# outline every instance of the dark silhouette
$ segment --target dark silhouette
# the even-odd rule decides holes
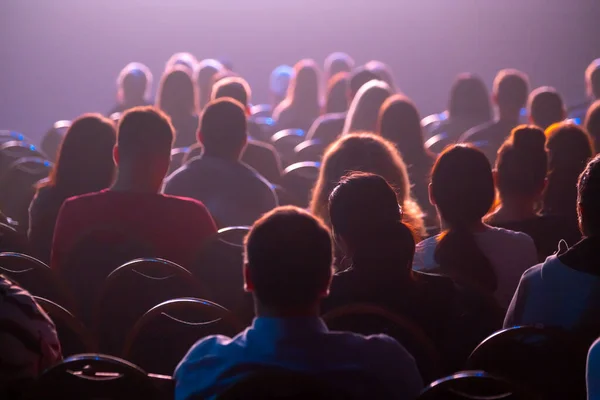
[[[581,124],[586,117],[586,114],[592,103],[600,99],[600,58],[599,58],[592,61],[586,69],[585,73],[586,95],[586,100],[579,104],[569,109],[569,118],[573,119],[576,123]]]
[[[210,100],[212,92],[212,85],[214,82],[214,76],[226,69],[220,62],[214,59],[206,59],[199,62],[196,68],[195,75],[195,82],[197,86],[197,96],[198,108],[201,112],[204,108]]]
[[[269,84],[270,100],[271,110],[273,111],[286,97],[290,82],[294,73],[294,69],[287,65],[280,65],[273,70],[270,77]]]
[[[354,61],[348,54],[340,52],[336,52],[331,54],[325,59],[324,66],[324,70],[325,80],[328,81],[340,72],[344,72],[348,73],[353,70],[354,65]]]
[[[193,74],[197,67],[198,61],[195,56],[188,52],[179,52],[172,55],[167,62],[165,66],[165,73],[177,66],[182,66],[186,68],[190,74]]]
[[[586,114],[585,119],[584,126],[587,131],[594,140],[595,149],[600,149],[600,100],[597,100],[590,106]]]
[[[378,80],[371,81],[361,87],[354,98],[347,113],[343,131],[343,135],[356,132],[375,132],[380,109],[386,99],[393,94],[392,89],[383,81]]]
[[[152,85],[153,76],[149,68],[143,64],[134,62],[127,65],[120,73],[117,79],[117,104],[109,111],[108,116],[117,113],[121,113],[130,108],[138,106],[150,105],[152,103],[150,99],[150,93]]]
[[[28,235],[32,251],[37,258],[47,263],[49,262],[55,225],[60,208],[65,200],[71,197],[102,190],[109,187],[113,181],[115,166],[112,155],[116,140],[116,130],[112,121],[97,114],[85,114],[72,122],[62,141],[55,165],[48,179],[44,180],[39,183],[37,192],[31,203],[29,210],[29,228]]]
[[[529,96],[528,103],[528,109],[530,121],[533,124],[538,126],[544,130],[553,124],[564,120],[566,116],[566,110],[561,96],[553,87],[541,87],[532,91]]]
[[[329,79],[326,92],[326,100],[324,110],[324,114],[337,113],[345,113],[348,109],[349,103],[348,99],[349,83],[349,74],[346,72],[340,72]]]
[[[386,64],[380,61],[374,60],[368,62],[364,67],[377,75],[378,79],[383,81],[389,85],[393,93],[397,93],[398,89],[395,83],[392,71],[390,67]]]

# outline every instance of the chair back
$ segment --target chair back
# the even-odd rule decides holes
[[[520,326],[502,330],[490,336],[477,346],[470,356],[467,362],[467,369],[481,369],[500,377],[529,386],[544,395],[544,399],[585,399],[586,390],[585,383],[586,360],[591,341],[582,340],[576,335],[555,327],[529,326]]]
[[[4,173],[13,162],[21,158],[30,157],[37,157],[46,159],[47,158],[36,146],[20,141],[12,140],[0,144],[0,176]]]
[[[190,147],[182,147],[178,148],[171,149],[171,160],[168,172],[169,175],[183,165],[183,162],[186,156],[190,149]]]
[[[29,142],[29,139],[24,135],[22,133],[10,130],[0,130],[0,143],[11,141]]]
[[[442,132],[435,135],[428,139],[425,143],[425,147],[433,153],[438,154],[442,152],[448,145],[453,144],[446,132]]]
[[[97,343],[96,339],[91,333],[70,311],[58,304],[42,297],[34,296],[35,300],[48,315],[55,324],[57,333],[60,341],[63,356],[69,356],[77,354],[97,351]]]
[[[295,199],[295,205],[304,208],[308,207],[310,201],[310,197],[313,187],[317,180],[319,175],[320,163],[318,162],[306,161],[293,164],[285,168],[280,183],[287,193]]]
[[[119,400],[142,399],[162,400],[168,398],[167,394],[160,391],[151,378],[143,370],[131,363],[122,359],[106,355],[90,353],[77,355],[67,358],[63,362],[48,369],[40,376],[33,390],[32,398],[39,398],[55,400],[72,399],[104,399]]]
[[[7,223],[0,222],[0,252],[11,252],[22,253],[24,254],[29,253],[30,247],[28,242],[27,235],[23,232],[18,232],[13,226],[6,224],[15,222],[7,218]]]
[[[55,162],[57,158],[59,149],[63,139],[67,131],[71,125],[71,121],[67,120],[60,120],[55,122],[52,127],[48,130],[42,139],[40,147],[46,156],[47,154],[49,160]]]
[[[462,371],[440,379],[428,385],[422,392],[417,400],[491,400],[495,399],[500,400],[542,400],[537,394],[508,380],[491,375],[483,371]]]
[[[250,114],[254,117],[271,117],[272,113],[272,106],[269,104],[255,104],[257,105],[253,105],[250,109]]]
[[[296,162],[309,161],[320,162],[323,155],[326,147],[321,140],[317,139],[313,139],[311,140],[307,140],[299,144],[294,148],[295,158]]]
[[[203,155],[204,149],[202,145],[198,143],[197,143],[190,146],[188,147],[188,151],[185,153],[181,162],[181,166],[187,163],[192,159]]]
[[[126,263],[112,271],[105,280],[94,306],[93,319],[94,331],[100,339],[100,348],[103,353],[114,354],[119,354],[123,347],[123,341],[125,336],[139,318],[147,311],[156,305],[168,300],[181,297],[202,297],[206,293],[188,270],[177,264],[163,259],[151,258],[139,258]]]
[[[62,305],[68,308],[72,307],[74,303],[73,299],[67,288],[51,268],[38,259],[25,254],[10,252],[2,252],[0,255],[0,273],[8,277],[30,293],[35,296],[39,296]]]
[[[243,290],[244,283],[243,274],[243,253],[244,249],[243,242],[248,233],[250,228],[242,226],[240,227],[231,227],[220,229],[217,234],[205,242],[192,271],[201,283],[212,290],[209,299],[232,311],[241,321],[248,322],[253,318],[253,304],[251,296]]]
[[[403,316],[376,305],[363,303],[355,303],[335,309],[325,314],[323,319],[331,330],[344,331],[349,331],[365,335],[385,334],[394,338],[400,343],[412,354],[425,381],[430,381],[440,376],[439,368],[441,363],[440,357],[435,346],[431,340],[418,325]]]
[[[136,323],[127,336],[123,352],[123,357],[134,362],[147,370],[163,374],[172,374],[179,362],[195,342],[204,337],[216,334],[221,334],[232,337],[244,328],[226,308],[212,302],[195,298],[182,298],[167,301],[160,304],[147,311]]]
[[[303,141],[305,132],[300,129],[285,129],[275,133],[270,140],[271,143],[280,154],[283,164],[287,166],[293,162],[295,157],[294,148]]]
[[[249,134],[255,139],[268,143],[270,139],[275,132],[276,128],[275,125],[275,121],[269,116],[252,116],[253,126],[249,124]]]

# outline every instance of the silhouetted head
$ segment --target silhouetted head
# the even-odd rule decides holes
[[[405,164],[394,145],[379,136],[367,133],[343,135],[328,148],[324,155],[318,179],[314,187],[310,207],[313,214],[321,218],[329,225],[328,200],[329,196],[342,177],[352,172],[367,172],[382,176],[394,188],[398,204],[404,208],[404,220],[416,230],[423,235],[423,224],[419,207],[412,201],[410,191],[410,184]]]
[[[60,146],[56,161],[46,186],[52,186],[68,196],[73,196],[101,190],[110,186],[114,177],[113,149],[116,142],[116,132],[113,121],[98,114],[84,114],[72,122],[64,137]]]
[[[587,93],[590,98],[596,99],[600,99],[600,58],[593,60],[586,70],[585,76]]]
[[[292,77],[294,73],[293,68],[287,65],[280,65],[273,70],[270,77],[269,86],[270,94],[271,92],[272,101],[271,103],[273,108],[274,108],[285,99],[289,86]]]
[[[379,76],[375,73],[365,67],[359,67],[353,71],[350,75],[349,90],[349,102],[352,102],[360,88],[367,83],[373,80],[380,80]]]
[[[520,125],[513,129],[509,138],[500,148],[496,162],[496,183],[501,199],[509,198],[538,199],[541,195],[545,188],[548,165],[548,157],[546,149],[546,137],[543,131],[536,126]]]
[[[191,76],[186,68],[181,66],[177,66],[163,74],[157,94],[157,107],[159,108],[172,118],[174,118],[196,114],[197,110],[196,101],[196,90]]]
[[[114,152],[115,161],[118,167],[119,174],[126,173],[136,180],[149,183],[159,189],[169,167],[171,154],[171,150],[174,139],[174,129],[168,116],[157,108],[150,106],[132,108],[123,114],[118,125],[117,142]]]
[[[340,72],[344,72],[348,73],[353,70],[354,65],[354,61],[348,54],[341,52],[336,52],[331,54],[325,59],[324,68],[325,78],[328,80]]]
[[[216,100],[216,99],[229,97],[239,102],[248,111],[251,97],[251,90],[249,85],[246,80],[240,77],[230,77],[219,80],[213,87],[213,92],[210,100]]]
[[[451,89],[448,108],[450,118],[466,119],[473,121],[477,121],[476,124],[488,121],[492,118],[490,99],[487,89],[481,78],[471,74],[461,74],[456,78]]]
[[[410,276],[415,249],[415,242],[412,232],[402,221],[402,209],[398,204],[396,194],[391,186],[381,176],[368,173],[360,173],[354,172],[342,178],[329,197],[329,214],[332,228],[336,241],[345,254],[353,260],[353,265],[359,267],[364,264],[373,269],[375,274],[378,268],[384,268],[393,265],[394,269],[399,269],[398,273]]]
[[[532,91],[529,96],[528,103],[528,109],[531,123],[536,125],[545,130],[551,125],[564,120],[566,116],[566,110],[561,96],[553,87],[541,87]]]
[[[494,101],[500,110],[501,114],[513,115],[518,118],[521,110],[526,104],[529,91],[529,80],[526,74],[515,69],[504,69],[499,72],[494,79],[493,88],[493,97]]]
[[[293,106],[299,106],[319,109],[320,99],[319,87],[320,83],[320,72],[314,60],[305,59],[298,62],[294,67],[294,71],[288,89],[286,100]]]
[[[255,222],[245,240],[245,262],[244,273],[246,290],[253,293],[258,310],[274,316],[287,316],[311,314],[318,310],[318,302],[328,295],[332,274],[333,248],[329,230],[321,221],[302,209],[288,206],[276,208]]]
[[[206,59],[199,62],[197,66],[195,78],[198,92],[198,106],[201,111],[209,101],[212,93],[212,85],[214,80],[214,76],[225,69],[223,65],[219,61],[212,59]]]
[[[378,119],[378,126],[377,130],[382,137],[395,144],[407,164],[411,165],[419,162],[424,158],[429,158],[430,156],[425,148],[420,115],[414,103],[408,98],[402,95],[393,95],[386,100],[381,107]]]
[[[349,81],[348,72],[340,72],[333,76],[329,81],[327,87],[325,110],[325,113],[339,113],[347,111],[349,104],[348,99]]]
[[[145,64],[134,62],[128,64],[119,74],[117,81],[117,95],[118,101],[122,104],[130,104],[137,105],[149,99],[152,83],[153,76],[149,68]]]
[[[600,236],[600,156],[596,156],[593,160],[589,162],[579,178],[578,185],[578,213],[581,232],[586,236]]]
[[[352,101],[347,114],[343,131],[343,134],[365,131],[373,133],[376,129],[380,109],[386,99],[392,95],[392,91],[388,85],[382,81],[371,81],[361,87]]]
[[[197,68],[198,62],[195,56],[188,52],[179,52],[172,55],[167,62],[165,66],[165,72],[170,70],[174,67],[178,66],[182,66],[188,70],[189,74],[193,76],[193,74]]]
[[[398,90],[394,80],[393,74],[391,68],[386,64],[380,61],[373,60],[368,62],[365,66],[366,68],[377,75],[377,79],[383,81],[388,84],[388,85],[395,94]]]
[[[600,149],[600,100],[597,100],[588,108],[584,124],[585,128],[594,140],[596,149]]]
[[[205,108],[201,117],[199,135],[199,141],[204,145],[204,154],[221,158],[233,160],[239,160],[247,141],[247,128],[246,111],[241,103],[231,98],[221,98],[211,101]]]

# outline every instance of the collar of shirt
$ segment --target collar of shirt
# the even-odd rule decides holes
[[[259,317],[254,319],[253,323],[249,330],[261,335],[268,333],[269,336],[284,336],[288,337],[293,336],[303,336],[310,333],[328,333],[328,328],[322,319],[318,317],[295,317],[283,318]]]

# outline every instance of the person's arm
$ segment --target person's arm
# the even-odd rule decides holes
[[[506,314],[503,326],[504,329],[523,324],[524,310],[526,305],[527,297],[529,294],[529,275],[534,273],[534,267],[524,273],[520,280],[519,284],[512,299]]]
[[[62,206],[58,215],[53,237],[50,266],[53,270],[58,271],[65,260],[66,253],[69,251],[70,242],[72,237],[72,233],[77,231],[74,225],[76,222],[76,217],[75,219],[71,217],[72,211],[72,204],[68,199]]]

